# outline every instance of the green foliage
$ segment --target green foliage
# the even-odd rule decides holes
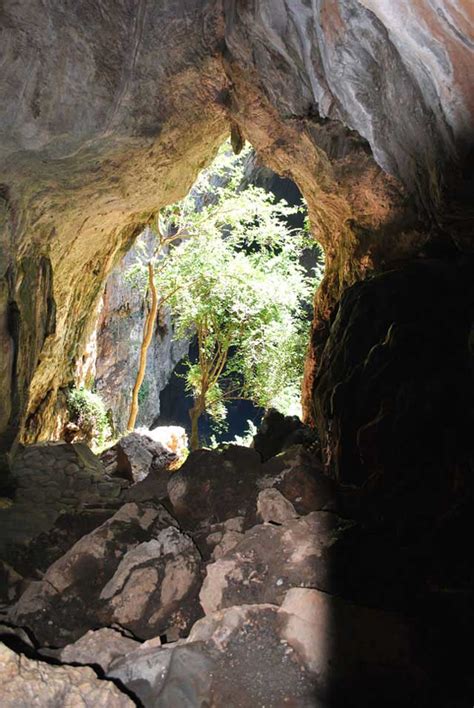
[[[167,239],[167,254],[162,249],[155,259],[155,280],[160,300],[172,309],[176,337],[197,336],[199,356],[196,362],[187,361],[186,384],[201,412],[206,411],[220,427],[226,419],[226,401],[245,397],[264,408],[274,407],[286,414],[296,414],[300,408],[300,387],[308,338],[310,306],[315,289],[322,275],[322,252],[310,236],[307,220],[304,229],[293,229],[288,226],[288,217],[306,208],[291,207],[283,200],[277,201],[273,194],[245,182],[244,170],[248,147],[236,158],[226,143],[209,169],[202,172],[189,194],[183,201],[162,209],[157,227],[161,245]],[[312,249],[315,273],[310,278],[301,264],[302,252]],[[145,282],[144,268],[139,264],[127,276],[138,287]]]
[[[243,435],[235,435],[233,439],[220,442],[217,441],[215,435],[211,436],[209,447],[213,449],[221,448],[227,445],[236,445],[246,447],[250,447],[253,441],[254,436],[258,433],[258,428],[252,420],[247,420],[247,428]]]
[[[234,398],[248,398],[264,408],[275,407],[285,413],[294,413],[300,399],[300,388],[309,328],[306,305],[310,303],[320,275],[310,278],[300,264],[302,249],[316,246],[305,230],[289,229],[287,218],[298,210],[254,185],[241,188],[245,155],[234,158],[225,147],[218,155],[217,166],[203,173],[190,194],[184,201],[167,209],[162,215],[163,224],[183,234],[184,241],[173,248],[160,270],[157,285],[172,309],[177,335],[184,337],[196,331],[199,348],[199,361],[188,364],[187,386],[196,399],[204,392],[206,411],[218,422],[226,416],[225,402]],[[223,365],[219,370],[219,362],[224,357]]]
[[[98,447],[102,446],[111,434],[108,418],[104,404],[101,398],[95,393],[85,388],[73,388],[68,391],[67,397],[70,420],[78,426],[86,438],[89,442],[93,441]]]

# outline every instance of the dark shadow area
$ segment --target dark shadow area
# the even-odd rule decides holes
[[[329,706],[429,706],[457,708],[471,707],[474,687],[467,651],[474,624],[474,572],[468,540],[474,512],[473,378],[474,270],[472,259],[460,258],[449,261],[417,260],[347,289],[335,314],[322,360],[314,398],[319,415],[323,443],[329,441],[331,470],[338,482],[339,514],[356,522],[355,530],[333,546],[329,560],[331,593],[335,596],[328,604],[331,683],[325,695]]]

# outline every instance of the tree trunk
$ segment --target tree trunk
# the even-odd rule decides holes
[[[147,353],[153,336],[154,326],[158,309],[158,302],[156,289],[154,281],[154,269],[152,263],[148,262],[148,268],[149,288],[151,295],[151,305],[146,317],[144,326],[142,342],[140,349],[139,364],[136,378],[132,394],[132,398],[128,423],[127,428],[129,432],[133,430],[135,426],[139,408],[138,397],[139,393],[145,374],[147,357]]]
[[[197,450],[200,446],[199,435],[199,430],[198,425],[199,421],[202,411],[201,407],[197,403],[189,410],[189,414],[191,421],[191,432],[190,447],[191,451]]]

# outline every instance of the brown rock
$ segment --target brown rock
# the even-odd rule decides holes
[[[215,560],[217,560],[223,556],[235,547],[238,543],[244,539],[244,534],[237,531],[226,531],[222,537],[219,541],[215,546],[211,557]]]
[[[152,471],[157,475],[170,469],[178,458],[176,454],[159,442],[151,438],[144,432],[134,431],[121,438],[115,445],[104,452],[100,457],[108,474],[113,477],[121,477],[135,483],[143,481]],[[167,474],[164,481],[166,487]]]
[[[312,589],[295,588],[288,591],[281,607],[288,615],[281,629],[281,637],[298,651],[307,669],[318,676],[318,682],[322,695],[332,699],[335,705],[361,705],[362,696],[369,690],[371,695],[367,699],[370,705],[377,705],[376,701],[381,700],[384,705],[409,705],[410,697],[419,690],[422,695],[424,680],[415,628],[402,615],[351,604],[331,595]]]
[[[114,661],[138,648],[141,645],[136,641],[111,628],[103,628],[98,630],[91,630],[75,642],[66,646],[58,652],[58,657],[62,662],[85,665],[98,665],[105,673]]]
[[[336,485],[324,472],[324,468],[318,456],[302,446],[295,446],[265,463],[262,467],[263,480],[260,484],[265,487],[274,487],[288,500],[292,503],[297,513],[301,515],[324,509],[333,509],[337,507]]]
[[[314,512],[302,518],[291,520],[280,526],[268,525],[257,526],[246,532],[242,541],[217,561],[208,565],[200,594],[201,603],[206,614],[235,605],[269,603],[280,604],[290,587],[317,587],[330,592],[333,554],[333,547],[354,525],[329,512]]]
[[[273,408],[265,413],[258,431],[253,439],[252,446],[260,455],[263,462],[268,460],[294,445],[298,445],[304,443],[309,446],[314,444],[317,439],[316,432],[305,425],[302,422],[297,416],[285,416]]]
[[[271,522],[281,524],[287,521],[298,517],[294,507],[277,489],[270,488],[261,491],[258,496],[257,501],[257,514],[263,522]]]
[[[94,531],[81,539],[61,558],[48,569],[42,581],[31,584],[11,613],[15,622],[30,627],[40,643],[61,646],[77,639],[89,629],[118,622],[143,638],[165,633],[171,627],[177,628],[178,633],[184,632],[199,612],[197,597],[199,586],[200,557],[191,540],[175,528],[176,522],[163,507],[149,503],[138,504],[130,503],[124,506],[111,518]]]
[[[257,480],[261,465],[258,453],[248,448],[231,445],[223,451],[207,450],[199,450],[190,454],[183,466],[171,476],[168,485],[168,492],[175,514],[185,528],[196,528],[199,522],[206,520],[210,524],[223,521],[238,516],[247,516],[255,519],[255,502],[258,491]]]
[[[277,706],[290,705],[315,708],[323,708],[316,695],[317,679],[308,670],[298,652],[281,638],[280,629],[288,615],[273,605],[256,605],[252,606],[233,607],[200,620],[194,625],[189,639],[172,646],[153,649],[141,648],[114,664],[108,675],[119,680],[140,699],[146,708],[153,706],[225,706],[231,708],[253,708],[257,706]]]
[[[336,597],[311,589],[297,589],[287,592],[281,607],[270,604],[233,606],[206,616],[195,624],[188,638],[173,645],[155,648],[143,646],[114,663],[108,675],[119,680],[141,700],[146,708],[153,706],[207,705],[245,708],[288,705],[309,708],[360,706],[397,708],[402,705],[426,705],[426,687],[416,629],[401,615],[349,604]]]

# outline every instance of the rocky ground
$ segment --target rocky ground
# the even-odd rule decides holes
[[[193,452],[179,470],[171,472],[172,455],[150,438],[133,433],[103,455],[105,465],[81,444],[32,445],[20,453],[13,468],[18,498],[10,508],[0,510],[1,531],[16,528],[16,534],[5,535],[0,570],[2,611],[0,672],[3,706],[160,706],[270,707],[291,706],[436,706],[433,674],[437,659],[426,642],[426,627],[418,605],[430,595],[423,563],[413,566],[413,549],[402,547],[387,529],[362,524],[353,496],[325,476],[314,439],[299,428],[301,442],[294,444],[295,421],[266,420],[252,448],[231,447]],[[30,524],[23,525],[26,504],[40,488],[44,492],[30,508]]]

